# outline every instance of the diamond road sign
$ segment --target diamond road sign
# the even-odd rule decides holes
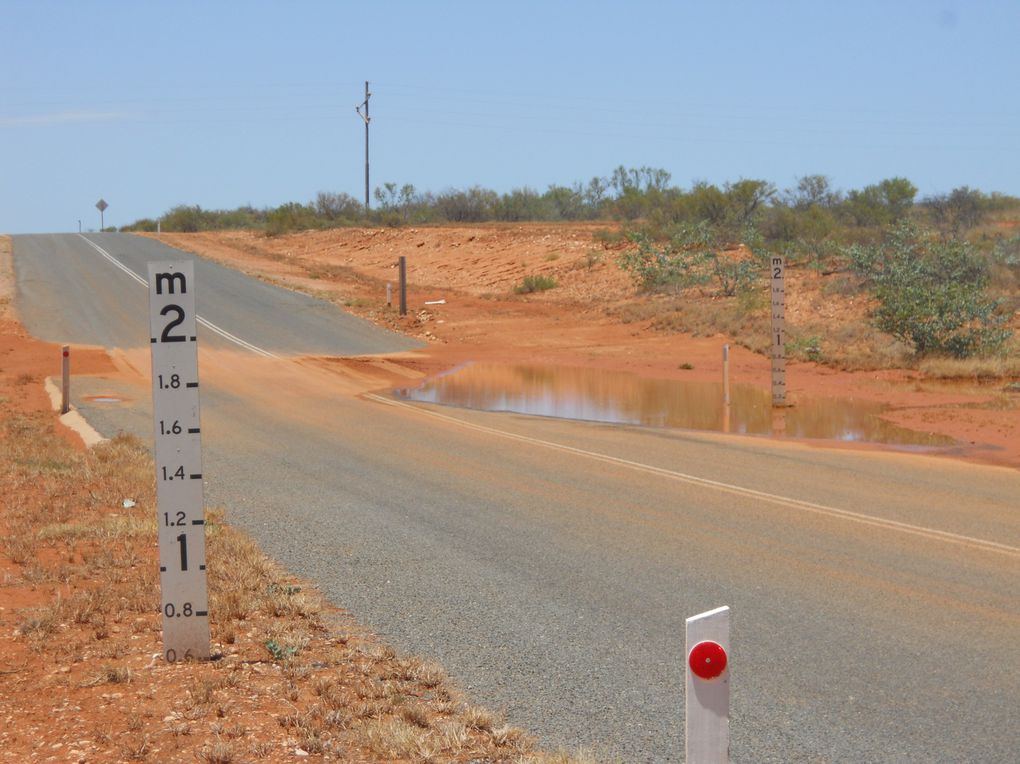
[[[101,198],[95,205],[97,209],[101,212],[105,211],[108,206],[108,204]]]

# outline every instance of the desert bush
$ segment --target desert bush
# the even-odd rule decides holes
[[[850,191],[840,208],[852,223],[859,226],[878,226],[891,224],[903,220],[913,205],[917,190],[916,186],[905,178],[897,177],[884,180],[877,184],[868,186],[861,190]]]
[[[143,218],[121,228],[121,232],[156,232],[157,228],[157,221],[150,218]]]
[[[851,247],[848,252],[853,271],[862,278],[880,304],[873,316],[876,327],[909,345],[917,355],[944,354],[959,358],[992,352],[1001,346],[1011,333],[1003,328],[1004,317],[996,315],[997,302],[985,296],[989,275],[987,263],[974,252],[972,246],[964,240],[931,236],[909,223],[903,223],[890,230],[883,242],[877,245]]]
[[[257,228],[264,224],[266,213],[245,205],[232,210],[206,210],[198,206],[179,205],[166,212],[160,219],[162,231],[190,233],[208,230],[231,230]],[[126,226],[121,230],[136,231],[156,231],[156,221],[146,218]]]
[[[821,208],[830,209],[842,202],[842,195],[832,188],[831,181],[827,176],[815,174],[798,178],[796,188],[788,189],[784,194],[787,205],[801,211],[813,208]]]
[[[556,287],[557,283],[555,279],[549,276],[543,275],[529,275],[525,276],[521,284],[515,287],[514,292],[518,294],[524,294],[538,292],[548,290]]]
[[[451,190],[441,193],[435,198],[434,207],[440,218],[449,222],[482,222],[492,219],[494,205],[498,200],[498,195],[493,191],[475,186],[464,191],[458,190]]]
[[[947,194],[928,196],[920,203],[928,212],[932,222],[939,228],[959,234],[980,224],[986,215],[984,200],[985,196],[979,191],[962,186]]]
[[[630,275],[640,289],[647,292],[662,291],[672,291],[679,293],[685,289],[706,284],[709,277],[706,271],[704,252],[673,245],[672,241],[662,245],[658,244],[646,232],[630,232],[628,237],[634,246],[623,251],[618,258],[619,266]]]
[[[995,263],[1012,269],[1016,269],[1020,268],[1020,236],[1009,238],[999,239],[994,246],[992,254],[992,258]]]
[[[739,236],[732,235],[727,227],[703,222],[695,225],[686,224],[676,227],[671,238],[664,244],[657,243],[646,232],[632,232],[629,239],[636,246],[625,251],[619,257],[619,265],[631,275],[640,288],[646,291],[673,291],[678,293],[686,289],[716,283],[716,295],[729,297],[750,289],[764,272],[767,257],[758,234],[753,227],[746,226]]]
[[[531,188],[525,187],[523,188],[515,189],[499,198],[493,205],[493,214],[496,220],[512,222],[535,220],[548,220],[553,219],[554,211],[543,196]]]
[[[838,233],[839,223],[833,211],[827,207],[813,206],[802,208],[779,205],[775,205],[766,209],[762,214],[761,231],[765,239],[771,242],[796,243],[801,247],[813,247],[828,240]]]
[[[162,227],[164,231],[190,233],[211,228],[211,214],[196,205],[192,206],[180,205],[166,212],[162,219]]]
[[[315,202],[315,210],[318,217],[331,222],[342,221],[355,221],[364,216],[364,208],[361,202],[346,193],[335,193],[322,191],[318,193]]]
[[[584,190],[579,183],[571,187],[551,185],[542,196],[542,198],[551,220],[582,220],[594,218],[595,209],[589,204]]]
[[[269,213],[266,223],[265,232],[267,236],[275,236],[291,232],[321,227],[313,207],[295,203],[288,203],[278,207]]]

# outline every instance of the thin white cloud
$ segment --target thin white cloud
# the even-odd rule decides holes
[[[80,112],[62,112],[47,114],[12,116],[0,116],[0,127],[6,127],[36,125],[51,125],[74,124],[117,121],[129,118],[132,115],[122,112]]]

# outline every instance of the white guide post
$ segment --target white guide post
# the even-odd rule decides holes
[[[730,348],[729,344],[724,344],[723,349],[723,398],[724,405],[729,406],[731,402],[730,397],[729,374],[729,362]]]
[[[771,346],[772,372],[772,406],[786,406],[786,369],[785,346],[785,290],[784,286],[785,258],[781,255],[773,255],[771,259],[771,320],[772,335]]]
[[[70,408],[70,347],[65,344],[62,348],[62,373],[61,396],[61,407],[60,412],[62,415],[68,413]]]
[[[725,764],[729,762],[729,708],[730,704],[729,669],[729,607],[725,606],[686,619],[686,650],[685,743],[687,764]]]
[[[167,662],[208,658],[210,654],[199,407],[197,333],[193,261],[149,263],[150,330],[158,526],[164,655]]]

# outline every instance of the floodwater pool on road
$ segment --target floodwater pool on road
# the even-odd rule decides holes
[[[650,379],[629,373],[596,369],[526,365],[467,364],[414,387],[397,389],[394,394],[403,399],[467,408],[592,421],[806,439],[885,444],[899,447],[930,448],[954,445],[956,441],[942,434],[909,430],[886,421],[880,415],[889,408],[882,403],[844,398],[796,396],[789,408],[773,409],[769,390],[747,385],[731,385],[729,406],[724,405],[722,382]]]

